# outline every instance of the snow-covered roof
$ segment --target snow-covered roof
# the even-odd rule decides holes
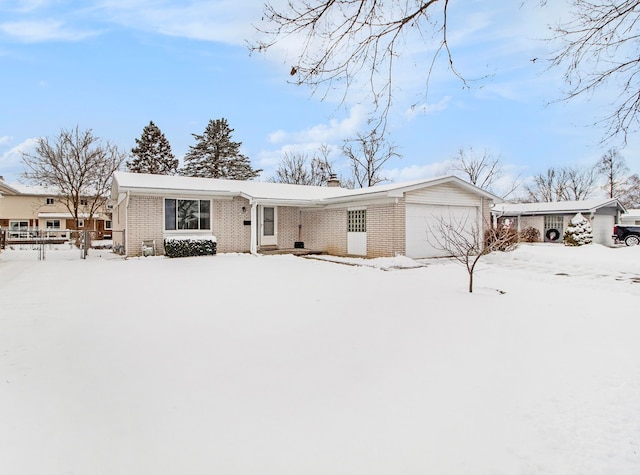
[[[67,219],[72,219],[73,215],[68,212],[42,212],[38,214],[38,218],[48,219],[52,218]],[[87,213],[78,213],[78,218],[83,219],[87,219],[90,215]],[[94,214],[93,217],[98,219],[99,215],[98,214]]]
[[[31,195],[46,196],[56,196],[60,193],[54,189],[42,186],[38,186],[19,184],[6,185],[11,188],[14,193],[13,194]]]
[[[574,201],[543,202],[539,203],[500,203],[493,206],[492,213],[506,216],[521,215],[532,215],[551,214],[574,213],[582,212],[585,213],[593,212],[599,209],[613,207],[625,211],[624,207],[620,203],[617,199],[605,198],[607,199],[598,199]]]
[[[313,186],[234,180],[189,177],[116,172],[114,176],[112,190],[112,199],[117,199],[119,193],[125,191],[145,192],[155,194],[179,193],[198,194],[209,194],[233,196],[244,196],[248,198],[266,201],[319,203],[325,203],[363,199],[379,196],[391,197],[398,196],[405,192],[424,187],[433,186],[447,182],[455,182],[465,189],[500,202],[499,198],[456,177],[450,176],[381,185],[353,190],[339,187]]]
[[[631,217],[640,217],[640,209],[632,209],[630,210],[626,210],[626,211],[625,215]]]

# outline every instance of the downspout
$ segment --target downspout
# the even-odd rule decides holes
[[[128,216],[129,202],[130,192],[129,189],[126,193],[125,214],[125,224],[124,237],[125,257],[129,256],[128,255],[128,251],[129,243],[128,233],[129,229]]]
[[[252,199],[250,200],[251,210],[251,218],[250,216],[251,221],[250,232],[251,236],[250,241],[250,253],[257,256],[257,203]]]

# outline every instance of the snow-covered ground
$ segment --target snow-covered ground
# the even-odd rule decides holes
[[[611,249],[600,246],[569,248],[558,245],[527,245],[511,253],[487,256],[478,270],[475,293],[466,292],[466,271],[450,259],[416,262],[404,258],[331,262],[287,256],[224,255],[177,259],[154,257],[124,260],[106,251],[92,251],[87,261],[68,250],[51,251],[44,262],[12,250],[0,253],[0,472],[15,475],[265,474],[604,475],[637,475],[640,471],[640,247]]]

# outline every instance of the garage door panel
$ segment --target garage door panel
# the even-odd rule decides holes
[[[413,258],[436,257],[448,256],[447,252],[441,249],[443,223],[447,226],[449,222],[455,229],[459,229],[468,234],[471,239],[478,215],[478,208],[469,206],[453,206],[406,204],[406,255]]]

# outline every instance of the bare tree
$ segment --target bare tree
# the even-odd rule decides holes
[[[495,251],[512,251],[517,245],[517,233],[511,230],[508,225],[502,225],[494,229],[489,223],[485,223],[486,231],[483,236],[482,222],[470,216],[466,218],[439,218],[435,227],[428,230],[429,239],[434,247],[442,251],[453,258],[464,266],[468,274],[468,292],[473,293],[474,275],[478,263],[482,257]]]
[[[333,165],[328,159],[330,151],[328,145],[322,144],[317,153],[310,157],[306,153],[298,152],[286,152],[276,170],[276,175],[268,180],[271,182],[318,186],[325,186],[330,178],[336,174],[334,170]]]
[[[630,130],[637,130],[640,110],[640,51],[638,47],[638,21],[640,13],[640,0],[571,0],[571,20],[554,28],[555,38],[563,44],[552,58],[552,66],[564,68],[565,81],[569,88],[564,99],[571,99],[580,96],[589,96],[606,83],[613,83],[616,87],[618,94],[611,111],[600,120],[607,127],[607,135],[605,139],[621,136],[625,143]]]
[[[22,160],[28,170],[22,175],[30,182],[51,188],[56,192],[75,221],[84,216],[91,220],[99,209],[104,205],[108,197],[113,173],[120,168],[126,157],[117,147],[94,136],[91,130],[81,131],[77,128],[70,130],[63,129],[56,138],[39,138],[34,153],[23,153]]]
[[[617,197],[627,209],[635,209],[640,208],[640,176],[637,174],[633,174],[628,177],[624,186],[620,191]]]
[[[562,199],[569,200],[582,200],[587,199],[591,196],[596,185],[597,175],[593,167],[568,166],[562,169],[561,175],[564,179],[564,183]]]
[[[435,52],[430,63],[423,70],[427,82],[436,59],[444,52],[451,70],[466,85],[465,81],[454,67],[447,37],[447,22],[448,0],[427,0],[423,1],[405,0],[384,1],[376,0],[289,0],[282,9],[266,3],[262,26],[257,27],[264,39],[250,46],[251,51],[263,52],[292,35],[300,36],[301,51],[294,60],[290,73],[295,84],[310,86],[315,93],[320,88],[329,91],[337,86],[344,87],[344,100],[350,87],[364,74],[370,89],[370,97],[376,109],[381,111],[379,124],[384,124],[392,101],[392,87],[394,64],[406,46],[407,38],[414,34],[422,44],[429,41],[434,41]]]
[[[476,153],[471,146],[467,149],[460,149],[456,158],[449,170],[474,185],[480,188],[495,194],[493,189],[496,182],[502,178],[504,174],[501,158],[494,156],[486,150],[480,155]],[[520,180],[517,176],[508,188],[501,193],[501,197],[505,198],[512,194],[520,185]]]
[[[353,179],[355,186],[360,188],[372,186],[389,180],[381,175],[382,168],[388,160],[394,157],[400,157],[396,150],[396,146],[389,143],[385,140],[373,130],[367,134],[358,133],[356,138],[345,141],[342,148],[342,152],[347,158],[351,166]]]
[[[604,178],[605,182],[604,186],[607,193],[610,198],[617,197],[627,178],[627,175],[629,171],[624,158],[616,149],[609,149],[601,158],[597,165],[598,173]]]
[[[544,173],[533,176],[533,183],[525,186],[528,200],[535,202],[550,202],[562,200],[566,192],[565,188],[566,186],[565,171],[551,167]]]

